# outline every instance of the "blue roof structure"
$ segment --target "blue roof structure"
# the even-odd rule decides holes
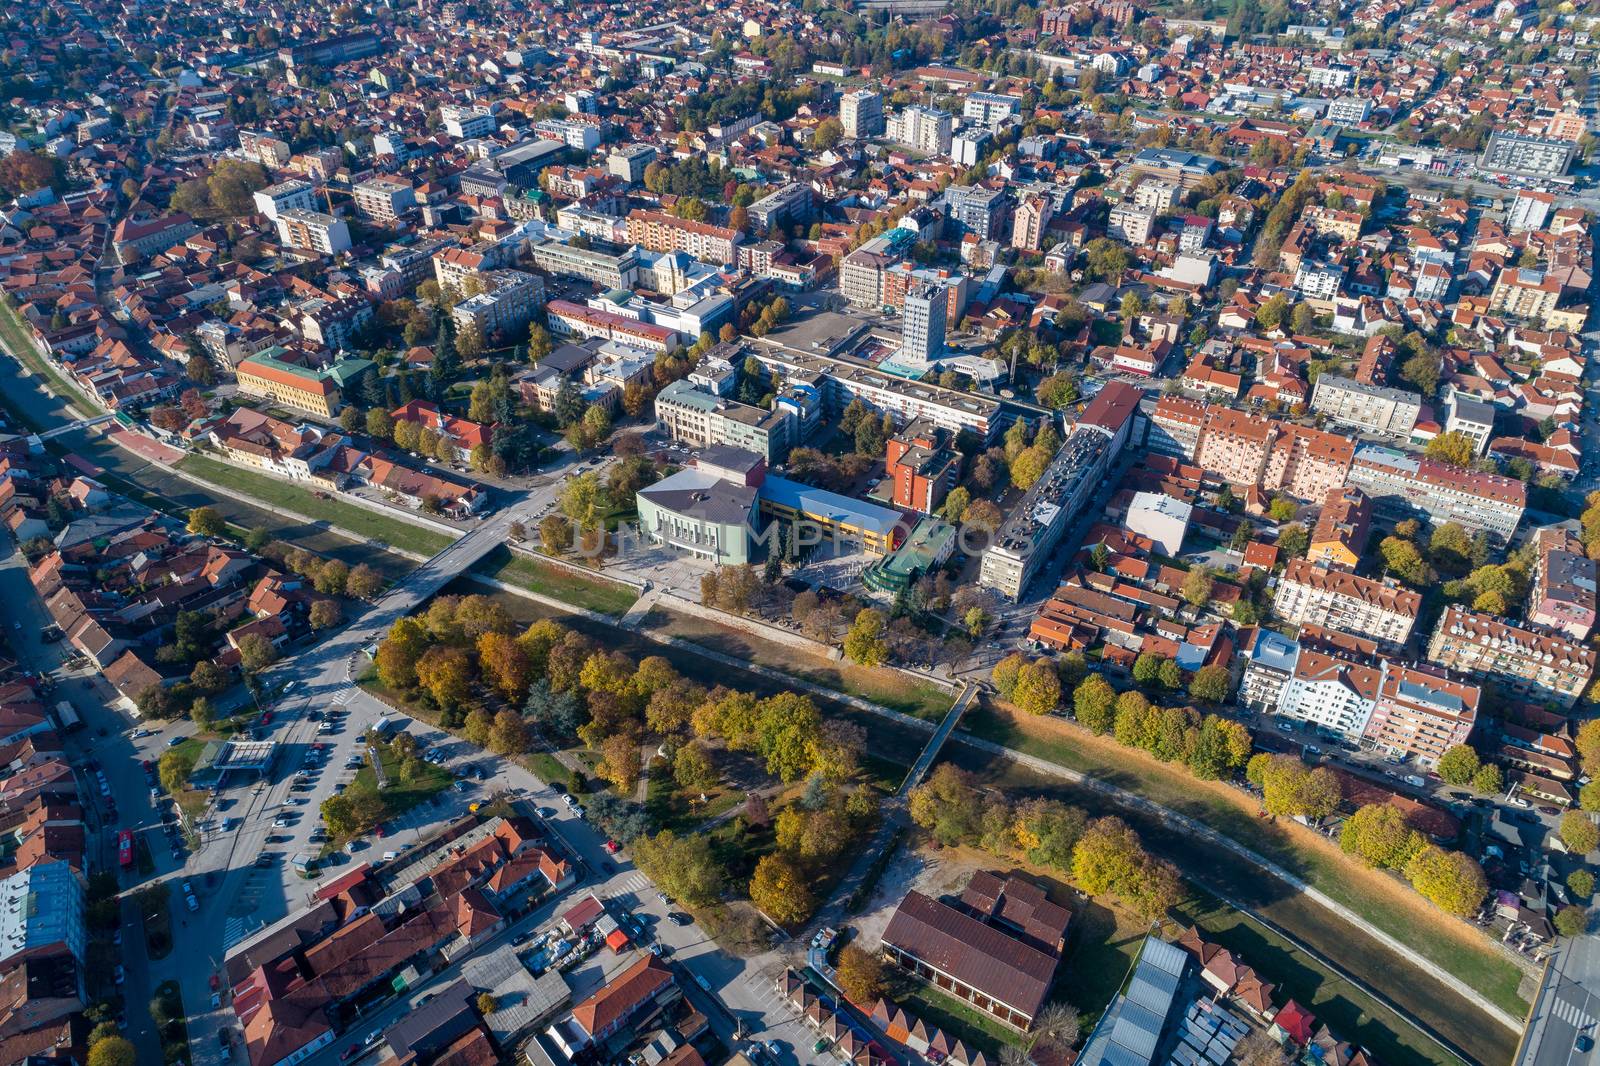
[[[769,475],[762,484],[760,494],[762,499],[813,517],[849,527],[887,535],[902,521],[901,513],[897,510],[876,505],[779,477]]]
[[[1280,633],[1262,626],[1258,630],[1255,642],[1249,652],[1250,659],[1272,669],[1287,673],[1293,670],[1297,661],[1299,650],[1299,644]]]

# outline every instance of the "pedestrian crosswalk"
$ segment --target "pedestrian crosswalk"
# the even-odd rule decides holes
[[[331,703],[335,706],[342,706],[349,703],[356,696],[356,690],[352,687],[344,687],[332,697]]]
[[[260,928],[264,922],[252,915],[229,916],[224,924],[223,942],[223,951],[227,951]]]
[[[1558,996],[1555,1000],[1552,1010],[1553,1015],[1561,1020],[1565,1021],[1580,1029],[1595,1023],[1598,1019],[1586,1011],[1579,1004],[1563,999]]]

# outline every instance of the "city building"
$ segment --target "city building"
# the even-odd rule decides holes
[[[1404,439],[1410,436],[1421,414],[1421,397],[1416,393],[1362,382],[1325,373],[1318,376],[1314,387],[1311,404],[1312,410],[1325,415],[1333,422],[1382,435]]]
[[[1113,380],[1090,402],[1045,471],[1015,505],[981,558],[979,583],[1014,601],[1019,600],[1035,575],[1053,553],[1065,529],[1102,486],[1103,475],[1128,440],[1142,393],[1136,387]]]
[[[1363,734],[1363,741],[1393,756],[1414,758],[1421,767],[1432,768],[1449,748],[1467,742],[1476,722],[1480,693],[1476,685],[1452,680],[1424,669],[1386,663],[1373,708]]]
[[[1006,189],[975,185],[971,186],[951,186],[945,193],[952,220],[965,230],[983,241],[1000,237],[1009,198]]]
[[[1397,648],[1405,646],[1421,608],[1421,595],[1415,591],[1311,563],[1304,558],[1290,561],[1280,579],[1273,603],[1273,613],[1292,624],[1313,623],[1372,638]]]
[[[965,121],[988,127],[1000,126],[1020,113],[1022,101],[1014,96],[985,92],[973,92],[964,99],[963,104],[962,116]]]
[[[1214,404],[1207,409],[1194,457],[1196,463],[1230,484],[1254,487],[1259,484],[1264,474],[1275,434],[1272,420]]]
[[[497,269],[475,276],[482,280],[484,290],[462,300],[451,308],[452,319],[458,331],[475,329],[481,338],[508,337],[522,333],[545,299],[544,283],[539,276],[521,270]]]
[[[1180,555],[1193,509],[1192,505],[1165,493],[1142,491],[1134,494],[1129,506],[1124,525],[1129,531],[1148,537],[1156,551],[1174,558]]]
[[[1371,496],[1377,515],[1398,519],[1421,517],[1432,525],[1456,521],[1472,532],[1481,530],[1502,545],[1511,539],[1527,504],[1527,487],[1520,479],[1460,468],[1437,460],[1371,444],[1357,445],[1348,481]]]
[[[638,529],[649,539],[719,565],[743,566],[751,562],[751,533],[754,528],[758,488],[722,478],[721,474],[691,467],[677,472],[637,492]]]
[[[900,356],[914,364],[930,362],[943,351],[947,313],[947,296],[944,287],[925,284],[919,284],[907,290],[904,299]]]
[[[886,128],[882,95],[872,90],[863,88],[844,94],[840,99],[840,121],[845,135],[852,138],[865,139],[883,134]]]
[[[1575,704],[1595,674],[1596,650],[1558,633],[1519,625],[1454,604],[1447,607],[1430,640],[1427,659],[1449,670],[1494,682],[1498,686],[1524,698],[1568,708]]]
[[[278,212],[275,220],[280,242],[289,250],[314,256],[333,256],[348,251],[352,246],[347,223],[329,214],[300,208],[291,208]]]
[[[1353,571],[1358,565],[1368,538],[1372,514],[1371,500],[1358,487],[1347,486],[1328,490],[1310,537],[1306,558],[1312,564]]]
[[[492,135],[495,129],[495,120],[489,107],[481,105],[466,105],[446,104],[439,107],[439,116],[447,134],[456,139],[480,138]]]
[[[1555,198],[1553,194],[1535,190],[1519,189],[1507,214],[1507,230],[1512,233],[1538,231],[1543,230],[1547,221],[1555,208]]]
[[[356,184],[352,189],[352,197],[358,215],[364,219],[383,224],[392,224],[411,212],[417,205],[415,190],[409,181],[384,176],[380,176]]]
[[[1531,541],[1535,554],[1526,614],[1528,622],[1564,633],[1575,642],[1586,641],[1596,624],[1597,562],[1589,558],[1581,541],[1566,528],[1550,525],[1536,530]]]
[[[582,278],[606,289],[633,289],[638,285],[640,274],[640,252],[636,246],[577,247],[558,241],[537,241],[530,245],[530,256],[538,269],[561,276]]]
[[[823,540],[837,539],[848,545],[858,545],[861,551],[873,555],[885,555],[895,550],[904,538],[909,525],[900,511],[779,477],[767,476],[761,484],[759,497],[761,513],[769,519],[808,525],[810,534]]]
[[[613,340],[661,353],[672,351],[680,337],[675,330],[652,323],[643,322],[633,317],[561,300],[552,300],[546,305],[547,325],[551,333],[560,336],[575,335]]]
[[[112,250],[119,265],[129,266],[181,243],[201,229],[186,214],[176,213],[161,218],[151,219],[124,218],[114,229],[112,237]]]
[[[1050,197],[1042,194],[1032,194],[1024,198],[1015,209],[1010,243],[1013,248],[1033,252],[1041,251],[1053,210],[1053,203]]]
[[[45,957],[65,951],[81,967],[86,960],[85,885],[68,862],[58,860],[37,861],[0,880],[0,956],[0,974],[23,968],[28,959]]]
[[[670,437],[696,447],[719,445],[743,449],[761,456],[770,464],[781,460],[792,445],[793,420],[787,413],[750,406],[729,398],[702,391],[686,380],[668,384],[655,398],[656,418]]]
[[[888,120],[886,131],[888,139],[928,155],[949,156],[953,132],[953,116],[947,111],[912,103]]]
[[[342,387],[374,368],[370,360],[348,359],[317,369],[284,359],[286,349],[274,347],[242,360],[236,368],[238,390],[242,395],[267,398],[294,408],[327,418],[337,415],[342,406]]]
[[[253,197],[257,212],[275,223],[279,212],[286,209],[297,208],[310,211],[315,209],[316,203],[314,187],[310,182],[298,179],[290,179],[254,192]]]
[[[911,422],[900,434],[887,441],[885,477],[892,487],[892,498],[896,506],[931,514],[939,510],[947,493],[957,485],[963,458],[953,447],[952,434],[924,420]]]
[[[607,169],[609,173],[633,185],[642,184],[645,168],[657,159],[657,152],[654,146],[646,144],[632,144],[615,148],[607,155]]]
[[[682,251],[696,259],[721,265],[731,265],[736,259],[736,248],[742,238],[739,231],[706,223],[680,219],[663,212],[634,210],[627,217],[627,240],[650,251],[659,252]]]
[[[1283,684],[1274,713],[1332,731],[1352,740],[1359,740],[1367,730],[1383,676],[1383,665],[1355,663],[1321,652],[1299,647],[1293,668]]]
[[[1576,145],[1574,141],[1559,139],[1548,139],[1505,130],[1497,130],[1491,136],[1479,159],[1480,168],[1493,172],[1521,174],[1540,177],[1558,177],[1566,173],[1576,154]]]
[[[979,872],[954,904],[911,890],[903,898],[881,936],[883,960],[930,983],[1011,1028],[1027,1032],[1046,1001],[1065,942],[1070,913],[1047,900],[1042,890],[1014,876],[1005,880],[992,873]]]
[[[1446,431],[1459,434],[1471,442],[1474,455],[1482,455],[1494,434],[1494,426],[1496,410],[1494,405],[1456,393],[1452,395],[1447,404]]]
[[[769,230],[809,221],[814,209],[814,194],[810,184],[803,182],[791,182],[780,187],[750,205],[748,211],[750,221],[761,228]]]

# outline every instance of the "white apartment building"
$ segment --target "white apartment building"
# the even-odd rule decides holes
[[[908,106],[888,121],[887,136],[891,140],[929,155],[948,156],[951,150],[953,131],[953,116],[948,112],[935,108],[914,104]]]
[[[987,127],[993,127],[1002,124],[1020,112],[1021,101],[1013,96],[984,92],[973,92],[964,99],[962,115],[963,119]]]
[[[1353,739],[1359,739],[1366,730],[1376,700],[1382,673],[1378,667],[1347,662],[1322,653],[1302,648],[1291,673],[1282,686],[1277,706],[1277,713]]]
[[[299,252],[330,256],[349,250],[352,244],[346,223],[328,214],[300,208],[290,208],[279,212],[276,222],[280,242],[287,248]]]
[[[315,210],[316,204],[314,186],[309,182],[298,179],[291,179],[254,192],[253,197],[257,212],[276,223],[279,212],[290,209]]]
[[[1325,373],[1318,376],[1314,389],[1311,404],[1313,410],[1340,424],[1398,438],[1408,438],[1420,416],[1422,400],[1417,393],[1359,382],[1351,379]]]
[[[877,92],[863,88],[843,95],[840,102],[840,121],[846,135],[853,138],[864,139],[880,135],[886,130],[882,96]]]
[[[495,121],[489,107],[481,105],[443,105],[440,109],[440,119],[448,135],[459,140],[489,136],[495,132]]]
[[[1131,202],[1136,206],[1148,209],[1157,215],[1172,210],[1182,192],[1181,187],[1176,183],[1155,179],[1142,180],[1132,191]]]
[[[1415,591],[1315,565],[1304,559],[1291,560],[1282,576],[1274,599],[1273,610],[1278,617],[1296,625],[1310,623],[1363,636],[1397,647],[1406,643],[1416,622],[1422,600],[1421,595]]]
[[[487,290],[462,300],[451,309],[452,318],[458,331],[475,328],[480,336],[487,339],[495,335],[511,336],[526,327],[545,298],[543,281],[536,275],[513,269],[499,269],[481,275],[488,286]]]
[[[1144,244],[1148,239],[1154,227],[1156,211],[1148,207],[1122,202],[1113,206],[1110,211],[1107,226],[1107,235],[1136,247]]]
[[[382,223],[392,223],[416,207],[415,191],[409,181],[381,176],[356,184],[352,190],[352,196],[357,212],[362,218]]]

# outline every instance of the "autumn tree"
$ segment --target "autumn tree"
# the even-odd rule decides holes
[[[602,760],[596,771],[614,786],[620,795],[630,795],[637,784],[641,773],[640,746],[631,736],[619,734],[606,738],[599,747]]]
[[[1459,852],[1451,852],[1429,844],[1416,853],[1407,863],[1403,871],[1405,877],[1419,893],[1443,910],[1458,917],[1469,918],[1475,915],[1488,889],[1486,879],[1480,866],[1468,856]]]
[[[1013,702],[1022,710],[1030,714],[1041,715],[1051,712],[1059,705],[1061,694],[1060,678],[1054,667],[1048,660],[1039,659],[1020,668],[1013,694]]]
[[[1423,836],[1409,825],[1400,809],[1387,803],[1375,803],[1362,806],[1342,826],[1339,841],[1341,849],[1370,866],[1402,870],[1416,853],[1427,844]]]
[[[635,865],[670,896],[688,906],[703,906],[714,902],[720,897],[726,874],[712,853],[709,835],[701,833],[681,838],[669,830],[663,830],[653,835],[637,837],[629,844]]]
[[[474,673],[470,654],[462,648],[433,645],[416,660],[415,669],[418,681],[442,710],[453,710],[468,696]]]
[[[488,739],[488,746],[494,751],[502,755],[513,755],[525,753],[529,747],[529,738],[526,724],[522,716],[516,710],[506,709],[496,713]]]
[[[429,645],[428,635],[421,622],[414,618],[400,618],[391,628],[389,635],[380,643],[376,657],[376,664],[380,680],[388,687],[398,689],[408,688],[417,682],[416,664]]]
[[[853,942],[847,944],[840,950],[835,975],[838,985],[852,1003],[869,1008],[879,1000],[884,992],[883,964],[877,954],[869,952]]]
[[[888,643],[885,637],[887,622],[882,612],[872,608],[863,608],[856,616],[843,641],[843,650],[846,656],[856,663],[867,666],[876,666],[888,661]]]
[[[1590,813],[1580,811],[1568,811],[1561,818],[1558,831],[1561,840],[1570,851],[1579,856],[1585,856],[1600,846],[1600,831]]]
[[[384,587],[384,580],[377,570],[365,563],[360,563],[350,570],[345,583],[345,593],[349,596],[365,600],[372,600]]]
[[[189,532],[202,536],[214,538],[224,536],[227,524],[215,507],[201,506],[190,510],[187,526]]]
[[[1219,664],[1209,664],[1196,671],[1189,685],[1189,693],[1192,698],[1205,703],[1220,704],[1227,700],[1231,686],[1231,676],[1227,668]]]
[[[499,632],[485,632],[477,638],[476,649],[484,680],[500,691],[508,701],[519,704],[525,699],[532,677],[532,668],[526,651],[519,641],[507,634]]]
[[[1117,695],[1114,689],[1100,674],[1092,673],[1078,686],[1073,695],[1074,712],[1076,720],[1095,733],[1103,735],[1111,730],[1114,723]]]
[[[802,872],[793,860],[780,853],[771,853],[760,857],[748,886],[749,899],[755,906],[780,926],[793,927],[809,917],[816,905],[816,900]]]
[[[308,614],[308,620],[312,629],[319,630],[330,628],[338,625],[342,620],[342,611],[337,600],[329,599],[318,599],[312,604]]]
[[[1465,744],[1457,744],[1446,750],[1437,763],[1436,770],[1442,780],[1449,784],[1459,786],[1469,784],[1480,767],[1480,761],[1477,751]]]

